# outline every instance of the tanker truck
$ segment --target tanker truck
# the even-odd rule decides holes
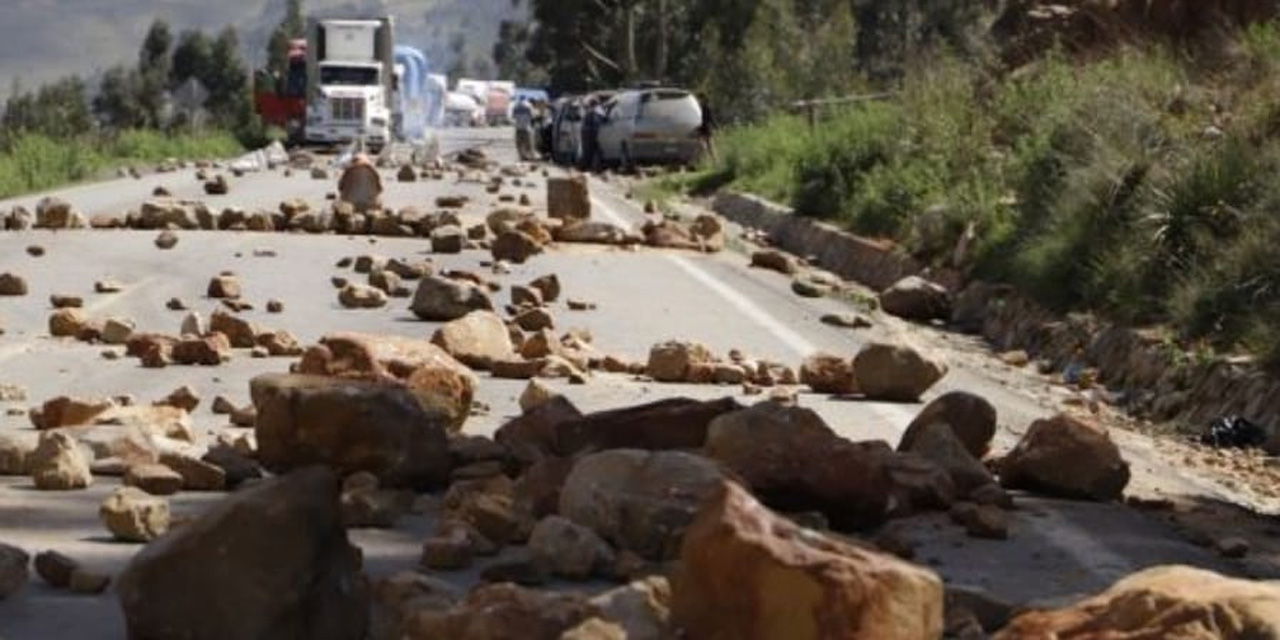
[[[392,100],[395,84],[393,20],[389,17],[374,19],[309,19],[307,30],[307,92],[305,138],[310,144],[337,144],[360,140],[371,151],[376,153],[392,140]]]

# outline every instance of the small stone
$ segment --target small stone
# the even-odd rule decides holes
[[[166,308],[173,311],[182,311],[187,309],[187,307],[181,299],[175,297],[169,299],[166,303]]]
[[[233,299],[242,297],[242,289],[238,280],[234,275],[230,275],[222,274],[211,279],[207,288],[207,293],[208,297],[216,299]]]
[[[131,466],[126,472],[123,479],[123,485],[139,488],[151,495],[158,496],[166,496],[178,493],[184,487],[184,478],[175,471],[162,464],[142,464]]]
[[[798,279],[793,281],[791,287],[793,292],[801,297],[812,298],[820,298],[831,294],[831,288],[808,280]]]
[[[46,550],[36,555],[34,559],[34,566],[37,574],[49,585],[56,588],[67,588],[70,584],[73,573],[79,569],[79,563],[64,554],[51,550]]]
[[[41,257],[45,254],[45,250],[42,246],[36,245],[31,245],[26,248],[26,252],[33,257]]]
[[[123,290],[123,285],[113,280],[107,279],[97,281],[94,286],[95,292],[100,294],[117,293]]]
[[[595,310],[598,306],[594,303],[571,298],[567,300],[567,307],[573,311],[584,311]]]
[[[353,309],[366,309],[383,307],[387,304],[388,298],[387,293],[375,287],[355,284],[349,284],[340,290],[338,298],[341,305],[346,308]]]
[[[267,312],[274,314],[282,313],[284,310],[284,305],[282,301],[274,299],[267,301],[266,308]]]
[[[236,410],[236,406],[227,397],[220,395],[215,397],[211,406],[211,410],[214,414],[221,415],[228,415],[232,413]]]
[[[530,413],[535,409],[549,402],[560,395],[538,380],[531,380],[522,393],[519,399],[519,405],[523,413]]]
[[[171,250],[176,246],[179,240],[178,235],[169,230],[162,231],[155,239],[154,243],[156,247],[162,250]]]
[[[11,273],[2,273],[0,276],[0,296],[25,296],[28,292],[28,286],[25,278]]]
[[[874,325],[868,318],[860,314],[837,313],[823,315],[820,320],[824,324],[831,326],[856,329],[863,328],[868,328]]]
[[[56,309],[60,309],[79,308],[83,307],[83,298],[78,296],[54,294],[50,296],[50,305]]]

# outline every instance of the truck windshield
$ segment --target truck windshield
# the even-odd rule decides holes
[[[379,84],[378,68],[357,67],[323,66],[320,70],[320,84],[325,85],[366,86],[371,86]]]

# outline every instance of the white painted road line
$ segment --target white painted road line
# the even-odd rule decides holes
[[[665,258],[736,308],[753,322],[767,331],[801,358],[820,350],[817,346],[798,332],[780,321],[745,295],[712,275],[689,259],[671,254],[664,254]],[[915,416],[917,408],[913,405],[868,402],[863,404],[871,414],[880,420],[883,426],[892,429],[900,436]],[[609,221],[625,229],[633,226],[626,218],[607,203],[597,198],[591,197],[593,209]]]
[[[732,305],[755,323],[768,331],[776,338],[799,356],[803,358],[819,350],[814,344],[774,317],[746,296],[719,280],[697,265],[683,257],[666,254],[665,258]],[[592,206],[612,222],[626,229],[632,226],[626,219],[606,203],[596,198],[591,198]]]
[[[735,307],[748,318],[766,330],[802,358],[810,355],[819,350],[816,346],[798,333],[775,318],[744,295],[716,278],[685,258],[666,254],[665,258]]]

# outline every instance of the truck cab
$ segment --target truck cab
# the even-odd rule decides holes
[[[308,29],[308,87],[306,139],[309,143],[334,144],[360,140],[374,152],[392,141],[392,94],[395,85],[394,62],[392,58],[392,26],[390,17],[374,20],[311,20]]]

